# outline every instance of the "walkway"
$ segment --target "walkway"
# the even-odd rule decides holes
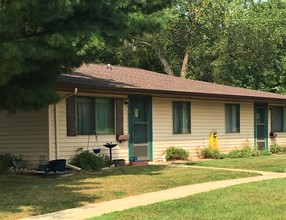
[[[190,166],[193,168],[217,169],[233,171],[237,171],[252,172],[257,173],[262,175],[260,176],[250,177],[237,179],[225,180],[204,183],[182,186],[160,191],[148,193],[110,201],[94,204],[87,205],[82,207],[64,210],[48,214],[25,218],[25,220],[33,220],[37,219],[46,220],[55,220],[53,219],[62,220],[75,219],[77,220],[84,219],[116,211],[121,211],[125,209],[151,204],[158,202],[175,199],[181,198],[199,193],[205,192],[245,183],[254,182],[272,179],[282,178],[286,178],[286,173],[279,173],[259,171],[244,170],[238,169],[217,168]]]

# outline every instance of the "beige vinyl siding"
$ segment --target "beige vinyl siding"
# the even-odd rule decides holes
[[[67,136],[66,105],[66,99],[62,99],[57,105],[58,123],[58,154],[56,157],[56,139],[55,132],[56,128],[55,121],[55,110],[54,106],[50,106],[50,135],[50,143],[51,159],[65,159],[70,160],[74,155],[78,153],[77,151],[79,148],[83,148],[83,150],[87,150],[91,151],[95,148],[101,148],[101,154],[109,155],[109,149],[102,145],[108,142],[116,143],[119,145],[112,149],[112,153],[113,159],[123,159],[128,160],[128,141],[117,142],[115,134],[113,135],[98,135],[98,143],[96,140],[94,135],[87,135]],[[128,134],[128,106],[123,105],[124,110],[124,134]],[[114,97],[109,95],[103,95],[89,94],[90,96],[101,97]],[[76,94],[79,96],[82,94]],[[81,96],[87,96],[86,94]],[[123,96],[118,98],[124,98]]]
[[[273,138],[271,138],[268,136],[269,138],[268,139],[268,147],[270,151],[271,145],[277,144],[280,145],[286,145],[286,132],[275,132],[277,133],[277,137]],[[268,116],[269,120],[268,127],[268,135],[271,131],[271,110],[269,110],[268,113],[269,113]],[[275,105],[279,106],[283,106],[278,104],[273,104],[275,107]]]
[[[48,126],[47,109],[42,110],[34,112],[18,112],[14,114],[8,115],[4,112],[0,112],[0,154],[7,153],[11,153],[17,156],[22,155],[24,160],[28,160],[28,168],[36,168],[39,162],[39,158],[41,155],[48,159]]]
[[[215,129],[218,133],[219,142],[219,150],[226,152],[241,146],[248,140],[252,145],[254,140],[253,113],[253,103],[243,103],[229,102],[235,104],[240,104],[240,133],[225,133],[225,102],[189,100],[176,100],[153,98],[153,153],[155,162],[162,156],[164,151],[170,146],[181,147],[187,150],[191,153],[191,158],[197,158],[198,154],[198,148],[208,147],[209,136],[210,132]],[[187,101],[191,102],[191,134],[173,134],[173,130],[172,101]]]
[[[268,137],[270,138],[268,139],[269,141],[269,151],[271,147],[271,145],[277,144],[280,145],[286,145],[286,132],[277,132],[277,137],[273,138]],[[270,133],[270,130],[269,131]]]

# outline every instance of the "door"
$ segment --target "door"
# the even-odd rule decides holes
[[[129,131],[130,135],[129,148],[129,157],[136,157],[138,161],[152,160],[152,115],[151,101],[152,101],[150,97],[129,97]]]
[[[255,106],[255,143],[257,147],[258,150],[267,150],[268,148],[268,109],[267,105],[258,104],[256,105]]]

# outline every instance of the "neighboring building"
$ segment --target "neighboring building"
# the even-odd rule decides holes
[[[286,143],[286,96],[277,94],[233,87],[175,77],[135,68],[89,64],[81,67],[75,71],[61,76],[56,87],[63,98],[56,104],[48,107],[38,112],[22,112],[12,115],[0,114],[0,153],[11,153],[23,156],[29,163],[29,167],[35,167],[41,157],[45,157],[46,161],[57,159],[69,159],[76,154],[78,149],[90,150],[101,147],[101,153],[109,154],[109,149],[102,146],[107,142],[117,143],[116,147],[112,150],[114,159],[124,159],[128,161],[131,156],[137,156],[139,160],[157,161],[168,147],[173,146],[184,148],[190,152],[192,159],[197,158],[199,148],[208,147],[210,131],[216,130],[219,138],[218,143],[219,150],[226,152],[241,147],[247,142],[260,148],[268,150],[270,145],[276,142],[280,144]],[[277,137],[270,138],[270,132],[277,133]],[[97,140],[95,134],[96,130]]]

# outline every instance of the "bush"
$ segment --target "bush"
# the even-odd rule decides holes
[[[271,144],[270,149],[271,153],[276,154],[285,154],[286,152],[286,146],[283,146],[276,144],[272,145]]]
[[[25,168],[26,168],[26,163],[28,163],[24,160],[22,155],[18,156],[16,156],[10,153],[6,153],[8,154],[4,154],[0,155],[0,173],[2,173],[9,170],[9,168],[13,168],[15,170],[19,170]]]
[[[12,155],[10,154],[2,154],[4,155],[0,155],[0,173],[2,173],[6,171],[9,171],[7,170],[11,167]]]
[[[12,166],[14,170],[19,170],[23,169],[27,167],[27,161],[23,160],[23,156],[21,155],[17,156],[15,155],[11,155],[11,168]]]
[[[173,147],[169,147],[166,151],[166,159],[167,161],[174,160],[187,160],[189,157],[189,152],[181,148],[177,148],[172,146]]]
[[[251,157],[260,156],[260,151],[259,151],[255,148],[253,148],[249,146],[246,146],[241,149],[234,150],[229,152],[227,155],[228,158],[244,158]]]
[[[70,163],[83,169],[84,170],[90,170],[97,171],[108,165],[109,165],[109,157],[104,155],[95,155],[95,154],[88,151],[83,151],[77,155],[73,157]]]
[[[201,154],[202,158],[206,159],[210,158],[211,159],[223,159],[225,156],[226,155],[221,152],[215,149],[205,148],[201,150]]]
[[[238,149],[230,151],[228,154],[224,154],[221,152],[217,150],[213,150],[209,148],[206,148],[202,149],[201,154],[202,158],[206,159],[209,158],[214,159],[233,158],[243,158],[261,156],[266,156],[271,155],[271,152],[264,150],[260,151],[255,148],[248,146],[246,146],[241,149]]]
[[[263,156],[269,156],[273,154],[269,151],[267,150],[260,150],[260,155]]]

